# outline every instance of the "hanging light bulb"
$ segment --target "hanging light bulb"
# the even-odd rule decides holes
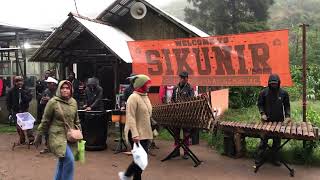
[[[26,42],[25,41],[24,46],[23,44],[24,49],[30,49],[31,47],[30,43]]]

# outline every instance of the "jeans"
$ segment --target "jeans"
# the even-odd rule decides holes
[[[74,157],[71,149],[68,144],[66,148],[66,150],[65,157],[59,158],[59,159],[57,163],[56,172],[54,180],[73,180],[74,178]]]
[[[133,162],[132,162],[127,169],[125,173],[125,176],[129,177],[133,176],[133,180],[141,180],[141,176],[143,171],[142,170],[140,167]],[[148,152],[149,142],[151,141],[147,140],[141,140],[140,143],[146,152]]]

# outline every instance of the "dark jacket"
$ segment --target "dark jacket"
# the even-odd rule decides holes
[[[101,100],[103,97],[103,91],[102,87],[99,86],[98,83],[95,78],[89,78],[88,80],[88,84],[95,84],[97,88],[91,89],[87,86],[85,91],[86,95],[86,105],[90,107],[94,111],[103,111],[104,109],[103,102]]]
[[[187,98],[195,96],[194,95],[194,91],[190,84],[188,83],[184,84],[186,85],[182,85],[178,84],[175,88],[174,86],[172,97],[172,101],[174,102],[177,102],[183,100]]]
[[[9,91],[6,98],[7,106],[8,111],[11,112],[16,113],[23,112],[27,112],[29,107],[29,104],[32,99],[31,91],[25,87],[21,88],[23,89],[19,89],[16,87],[14,87],[9,90]]]
[[[280,87],[281,82],[279,76],[275,75],[270,75],[268,83],[268,87],[261,91],[259,97],[258,102],[258,106],[260,113],[260,114],[264,114],[266,115],[268,119],[266,120],[273,122],[280,122],[284,120],[284,118],[290,117],[290,102],[288,93]],[[274,89],[270,86],[270,81],[278,81],[278,87]]]
[[[40,101],[42,96],[41,96],[44,91],[45,91],[47,87],[47,82],[46,84],[45,80],[40,80],[36,81],[36,100],[37,98],[39,104]]]
[[[134,88],[132,84],[130,84],[124,91],[124,101],[127,101],[130,95],[134,92]]]
[[[80,83],[78,79],[74,79],[71,83],[72,83],[73,89],[73,98],[78,101],[79,99],[80,93],[79,89],[79,85]]]
[[[49,98],[50,96],[50,99],[55,95],[56,91],[52,92],[47,88],[43,93],[42,92],[41,98],[44,97],[48,96]],[[44,105],[48,103],[46,102],[40,101],[40,104],[44,104]]]

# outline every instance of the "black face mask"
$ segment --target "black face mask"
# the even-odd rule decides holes
[[[278,91],[279,89],[279,87],[277,86],[269,86],[269,89],[272,91]]]

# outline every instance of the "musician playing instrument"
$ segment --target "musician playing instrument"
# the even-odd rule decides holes
[[[186,71],[179,73],[180,80],[179,84],[175,87],[174,88],[172,96],[172,102],[175,102],[182,101],[187,98],[195,96],[194,95],[194,91],[191,85],[189,84],[188,79],[188,72],[184,72]],[[184,143],[187,146],[191,145],[190,144],[190,138],[185,138],[191,135],[191,129],[185,128],[183,129]],[[175,127],[174,132],[177,137],[180,137],[180,134],[181,128],[176,128]],[[173,157],[181,156],[180,155],[180,151],[176,151],[173,155]],[[188,159],[188,154],[185,152],[184,151],[183,159]],[[178,143],[175,139],[175,145],[176,147]],[[175,138],[178,139],[180,138]]]
[[[280,78],[277,74],[273,74],[269,76],[268,85],[269,86],[261,91],[258,100],[258,106],[261,116],[261,120],[264,122],[281,122],[285,121],[285,123],[290,123],[290,105],[289,94],[284,90],[280,86],[281,83]],[[263,155],[268,145],[269,137],[266,136],[261,138],[260,144],[258,148],[257,155],[255,160],[255,164],[258,165],[262,163],[263,159]],[[281,143],[281,137],[273,137],[272,152],[275,152],[276,149],[278,149]],[[271,159],[272,163],[276,166],[280,166],[278,154],[273,154]]]
[[[89,78],[87,82],[87,86],[85,90],[86,96],[86,104],[82,107],[87,111],[103,111],[104,109],[103,102],[101,101],[103,97],[103,90],[99,83],[98,79],[97,79],[93,77],[91,78]]]

